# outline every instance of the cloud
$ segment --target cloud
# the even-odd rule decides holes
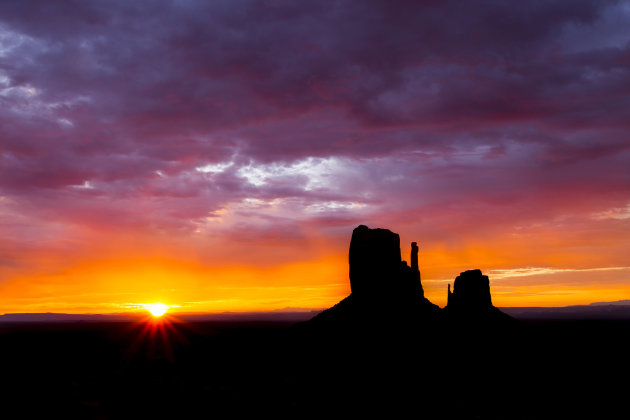
[[[630,24],[628,1],[432,2],[335,1],[271,2],[246,1],[70,2],[63,3],[3,1],[0,10],[0,193],[26,222],[2,226],[20,243],[20,236],[46,238],[60,229],[73,232],[79,244],[95,233],[132,230],[139,235],[165,235],[171,240],[199,236],[278,238],[303,244],[311,236],[329,237],[332,244],[344,244],[338,238],[359,222],[405,227],[434,240],[458,236],[464,241],[496,232],[512,235],[516,226],[530,226],[563,218],[574,221],[573,230],[589,229],[594,215],[600,227],[615,221],[605,209],[623,209],[630,195],[630,180],[626,175],[629,156],[629,39],[623,30]]]
[[[600,220],[614,219],[621,220],[630,219],[630,203],[624,207],[620,208],[615,208],[596,213],[591,216],[595,219]]]
[[[517,277],[523,277],[545,275],[551,275],[559,273],[590,272],[613,271],[626,270],[630,270],[630,267],[603,267],[579,269],[565,268],[539,267],[526,267],[528,268],[506,269],[501,269],[493,270],[488,274],[497,279],[501,279]]]

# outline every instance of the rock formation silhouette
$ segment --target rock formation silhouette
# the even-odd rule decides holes
[[[384,299],[415,299],[425,296],[420,280],[420,273],[418,267],[418,248],[415,241],[412,245],[411,260],[411,268],[401,259],[400,240],[399,235],[385,229],[370,229],[363,224],[354,229],[350,245],[349,256],[349,275],[352,294],[358,299],[374,301]]]
[[[481,321],[486,322],[506,322],[514,319],[493,306],[491,296],[489,278],[483,274],[479,269],[465,271],[455,278],[453,292],[448,284],[448,294],[447,305],[444,309],[444,311],[451,321],[468,322],[473,321],[477,322]]]
[[[491,298],[489,280],[487,276],[482,275],[481,270],[477,269],[463,272],[455,279],[453,293],[449,283],[448,288],[448,292],[447,307],[453,309],[466,310],[466,309],[475,311],[484,309],[492,305]]]
[[[399,235],[387,229],[371,229],[361,224],[353,230],[348,256],[351,293],[341,301],[308,321],[297,326],[295,340],[314,366],[313,376],[320,378],[311,392],[320,402],[322,393],[335,389],[352,417],[374,415],[380,408],[382,416],[395,417],[418,411],[421,418],[485,418],[482,413],[511,406],[516,395],[501,385],[505,382],[504,372],[493,367],[506,365],[514,354],[500,351],[512,345],[517,349],[520,345],[520,328],[512,328],[512,319],[493,306],[490,291],[489,279],[478,270],[465,271],[456,278],[453,292],[449,291],[449,304],[442,310],[425,297],[421,279],[418,244],[412,241],[409,264],[402,260]],[[497,396],[489,406],[487,394]],[[399,408],[401,413],[391,413],[392,408]]]
[[[503,321],[512,319],[492,305],[489,280],[480,270],[470,270],[463,272],[456,278],[453,292],[448,287],[448,304],[443,310],[425,298],[418,261],[419,249],[416,242],[411,242],[410,265],[402,260],[399,235],[387,229],[378,228],[372,229],[362,224],[353,230],[349,251],[349,273],[351,294],[333,307],[322,312],[310,321],[314,324],[325,324],[331,326],[343,326],[349,323],[359,325],[367,323],[382,322],[401,324],[449,321],[456,322],[472,320],[486,322]]]

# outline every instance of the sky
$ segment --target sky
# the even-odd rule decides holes
[[[106,313],[133,310],[148,302],[163,302],[180,311],[207,312],[326,308],[349,294],[347,255],[352,229],[360,224],[390,229],[400,234],[403,255],[408,256],[411,240],[419,243],[423,286],[428,299],[443,307],[448,283],[465,269],[480,268],[490,277],[493,303],[498,306],[559,306],[630,298],[630,1],[621,1],[312,1],[46,1],[4,0],[0,10],[0,312]]]

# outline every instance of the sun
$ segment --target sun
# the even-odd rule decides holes
[[[152,303],[144,305],[147,310],[155,317],[160,317],[166,313],[168,309],[168,305],[166,305],[162,303]]]

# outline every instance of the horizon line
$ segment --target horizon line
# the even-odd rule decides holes
[[[232,315],[236,316],[241,315],[257,315],[272,314],[276,315],[305,314],[320,313],[328,308],[282,308],[280,309],[241,311],[225,311],[217,312],[195,311],[169,311],[168,314],[175,317],[180,316],[211,316]],[[119,312],[55,312],[51,311],[39,312],[10,312],[0,313],[0,317],[10,315],[57,315],[80,316],[126,316],[133,317],[146,315],[147,310],[142,309]],[[579,307],[616,306],[630,306],[630,299],[621,299],[613,301],[583,303],[585,304],[564,305],[560,306],[554,305],[545,306],[541,305],[527,306],[496,306],[497,308],[516,309],[556,309]]]

